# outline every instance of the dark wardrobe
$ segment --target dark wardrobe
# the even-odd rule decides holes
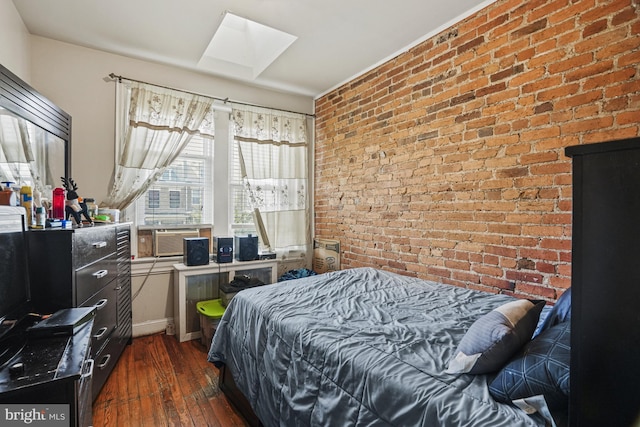
[[[565,151],[573,159],[572,305],[570,425],[583,427],[594,426],[635,426],[640,424],[640,138],[569,147]]]

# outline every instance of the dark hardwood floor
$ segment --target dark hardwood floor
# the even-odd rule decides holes
[[[206,360],[207,350],[198,340],[179,343],[175,337],[162,334],[134,338],[132,345],[127,347],[111,375],[93,404],[93,415],[94,427],[113,426],[121,427],[126,426],[216,426],[220,427],[235,426],[247,427],[248,425],[226,398],[218,386],[219,370]]]

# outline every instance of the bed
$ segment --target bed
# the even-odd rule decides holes
[[[514,376],[503,372],[505,367],[520,363],[529,356],[526,348],[554,327],[542,333],[543,315],[551,314],[543,302],[534,302],[412,278],[371,268],[355,268],[323,274],[242,291],[231,301],[215,332],[208,354],[209,361],[231,372],[233,380],[264,426],[538,426],[564,424],[568,376],[554,375],[535,396],[514,399],[514,395],[499,396],[501,383],[514,383]],[[494,342],[479,356],[469,349],[488,337],[471,336],[473,331],[485,330],[502,308],[523,302],[536,308],[523,311],[515,324],[529,323],[520,342],[513,344],[515,334],[510,330],[507,344],[515,347],[500,355],[501,361],[487,373],[477,369],[483,359],[497,359],[489,353],[499,345]],[[561,404],[547,405],[543,396],[559,397]],[[498,336],[495,327],[488,335]],[[549,376],[549,366],[544,366],[545,375]],[[471,352],[475,360],[464,359]],[[555,406],[554,410],[552,418],[548,411]]]

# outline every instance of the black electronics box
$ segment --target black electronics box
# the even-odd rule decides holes
[[[95,317],[96,308],[93,306],[89,307],[83,307],[62,309],[27,329],[29,335],[35,337],[68,336],[73,335],[75,330],[90,320]]]
[[[221,300],[221,303],[225,308],[231,300],[239,291],[249,288],[266,285],[260,279],[244,275],[238,275],[229,283],[220,283],[219,288],[219,292]]]
[[[250,234],[247,237],[235,236],[235,258],[240,261],[250,261],[258,259],[258,237]]]
[[[214,246],[213,250],[215,255],[215,259],[216,263],[229,263],[233,261],[233,245],[234,241],[232,237],[214,237]]]
[[[276,259],[276,253],[274,252],[260,252],[258,255],[258,259],[261,260],[267,260]]]
[[[204,237],[183,238],[183,263],[187,266],[196,266],[209,264],[209,238]]]

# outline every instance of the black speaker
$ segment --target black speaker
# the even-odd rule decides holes
[[[183,238],[183,262],[186,266],[209,265],[209,238]]]
[[[235,249],[236,259],[240,261],[249,261],[258,259],[258,237],[250,234],[246,237],[235,236]]]
[[[216,263],[229,263],[233,261],[233,237],[214,237],[214,250]]]

